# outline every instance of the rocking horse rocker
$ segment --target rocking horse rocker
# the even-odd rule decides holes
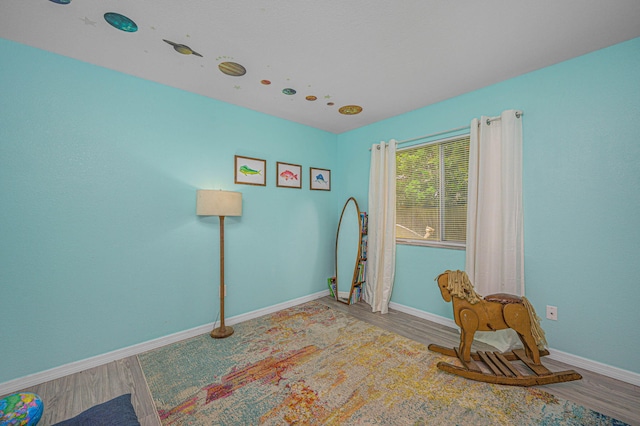
[[[438,362],[437,367],[441,370],[474,380],[497,384],[523,386],[544,385],[582,379],[581,375],[572,370],[552,372],[542,365],[540,358],[550,353],[545,349],[546,343],[544,333],[539,325],[539,318],[526,298],[503,293],[482,297],[476,293],[465,272],[461,271],[446,271],[436,278],[443,298],[446,302],[453,302],[454,321],[461,329],[460,346],[452,349],[433,344],[427,346],[430,350],[449,356],[456,357],[460,360],[462,367],[443,362]],[[480,351],[471,353],[471,346],[476,331],[494,331],[512,328],[518,335],[524,348],[505,353]],[[510,362],[520,360],[534,374],[526,374]]]

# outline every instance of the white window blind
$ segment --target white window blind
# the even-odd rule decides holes
[[[443,246],[463,248],[466,241],[466,222],[469,148],[469,134],[463,135],[397,150],[396,156],[396,239],[397,243]]]

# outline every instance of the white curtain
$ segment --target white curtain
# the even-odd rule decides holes
[[[368,203],[368,245],[366,282],[363,297],[365,301],[371,305],[373,312],[387,313],[393,287],[395,272],[396,244],[395,246],[396,216],[395,206],[396,196],[396,140],[391,140],[387,145],[383,142],[373,145],[371,149],[371,160]]]
[[[477,292],[484,296],[496,293],[506,293],[524,296],[524,255],[523,232],[522,181],[522,126],[521,113],[514,110],[503,111],[499,119],[484,117],[471,122],[470,139],[466,251],[466,271]],[[475,339],[488,343],[502,351],[508,350],[521,343],[512,329],[501,332],[478,332]]]

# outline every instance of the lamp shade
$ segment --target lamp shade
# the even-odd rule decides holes
[[[242,193],[229,191],[215,190],[197,190],[197,204],[196,213],[200,216],[242,216]]]

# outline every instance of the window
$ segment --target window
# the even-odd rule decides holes
[[[396,157],[396,242],[401,244],[424,245],[457,248],[464,248],[466,241],[466,222],[469,148],[470,135],[467,134],[397,150]]]

